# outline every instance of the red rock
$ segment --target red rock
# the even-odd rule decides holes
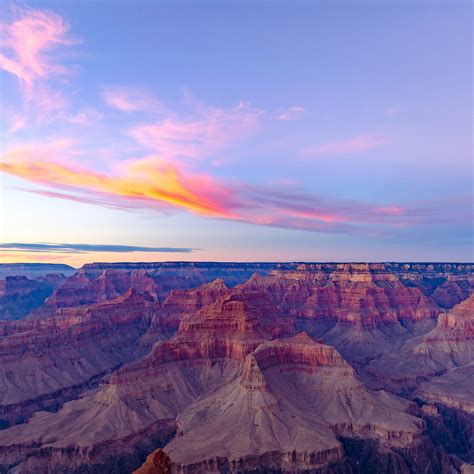
[[[45,307],[40,315],[57,308],[66,307],[71,307],[100,302],[116,298],[132,288],[141,293],[146,292],[155,297],[160,290],[155,281],[143,270],[137,270],[129,272],[112,269],[106,269],[102,271],[97,275],[89,273],[85,267],[67,279],[61,287],[56,291],[54,295],[47,300]]]
[[[159,303],[155,303],[148,294],[141,295],[134,290],[128,290],[125,294],[114,300],[87,306],[57,309],[53,317],[41,319],[28,319],[18,323],[0,326],[3,337],[0,342],[0,373],[5,381],[0,388],[0,402],[3,414],[3,419],[9,423],[20,421],[39,408],[61,403],[74,396],[90,382],[127,361],[145,353],[145,347],[135,344],[148,328],[151,319],[159,309]]]
[[[171,460],[167,454],[163,450],[159,449],[148,456],[146,462],[138,469],[134,471],[134,474],[171,474],[171,469],[172,467]]]
[[[426,471],[430,466],[443,472],[422,433],[426,428],[421,420],[406,413],[417,409],[409,402],[383,391],[371,392],[358,378],[369,358],[379,358],[367,366],[369,371],[380,361],[378,376],[392,381],[391,363],[384,354],[391,351],[403,375],[415,380],[418,396],[436,403],[447,403],[445,387],[452,383],[459,388],[452,406],[465,410],[472,406],[458,395],[468,393],[459,380],[473,369],[468,363],[472,349],[472,300],[468,300],[435,321],[442,308],[472,291],[472,266],[460,264],[196,264],[178,263],[94,265],[86,266],[67,280],[36,314],[24,321],[0,323],[0,374],[5,382],[2,407],[5,421],[15,422],[20,414],[28,416],[42,407],[58,409],[57,413],[37,413],[28,422],[0,431],[0,470],[16,466],[19,472],[42,471],[104,469],[112,463],[130,472],[142,462],[141,453],[164,448],[144,466],[153,470],[162,461],[177,472],[268,470],[300,471],[354,467],[342,438],[367,444],[375,453],[375,466],[397,466],[398,472]],[[429,367],[427,360],[446,371],[447,380],[419,387],[411,367]],[[256,270],[264,273],[242,283],[242,276]],[[413,453],[417,460],[404,461],[407,452]],[[238,286],[228,287],[220,275]],[[357,372],[344,359],[356,362]]]
[[[182,321],[179,331],[170,340],[157,343],[148,355],[117,370],[103,387],[85,394],[83,398],[68,403],[56,413],[33,418],[29,423],[10,428],[7,436],[0,431],[0,460],[11,457],[10,451],[1,449],[8,438],[21,448],[21,456],[49,463],[51,453],[60,452],[73,443],[75,454],[74,463],[86,462],[82,451],[87,448],[91,456],[102,446],[129,439],[136,433],[147,433],[133,440],[130,449],[169,429],[169,421],[178,417],[178,428],[183,433],[164,448],[179,472],[190,472],[194,469],[210,469],[212,465],[236,465],[243,469],[279,466],[290,469],[311,469],[344,459],[344,450],[336,436],[374,437],[391,446],[409,446],[422,435],[416,419],[404,413],[408,403],[386,394],[371,394],[356,380],[354,371],[333,348],[313,340],[306,334],[280,339],[273,337],[290,335],[294,330],[275,306],[263,293],[238,289],[201,308],[189,321]],[[155,431],[147,431],[150,425],[156,426]],[[223,439],[221,432],[229,433]]]
[[[367,371],[375,379],[380,379],[386,387],[393,384],[415,388],[422,382],[428,381],[432,378],[461,367],[467,366],[474,363],[474,293],[469,298],[446,313],[440,314],[436,327],[424,335],[410,339],[398,350],[375,361],[368,365]]]

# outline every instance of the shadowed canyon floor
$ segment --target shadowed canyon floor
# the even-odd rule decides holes
[[[425,264],[411,263],[352,264],[178,263],[90,264],[67,277],[58,274],[31,279],[18,276],[0,281],[0,309],[22,306],[12,322],[9,311],[0,324],[0,472],[22,473],[157,472],[201,473],[208,472],[421,473],[469,472],[474,461],[474,264]],[[51,289],[38,295],[37,288],[47,281]]]

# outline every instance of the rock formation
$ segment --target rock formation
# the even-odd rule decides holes
[[[157,310],[157,305],[149,295],[140,295],[134,290],[129,290],[126,294],[112,301],[74,308],[58,309],[52,317],[41,319],[30,318],[15,324],[7,323],[0,325],[0,377],[3,382],[0,386],[0,411],[3,425],[21,422],[39,408],[55,409],[66,400],[72,398],[103,374],[144,353],[143,348],[135,343],[144,334]],[[167,335],[166,323],[164,324],[161,339]]]
[[[440,314],[437,324],[432,330],[421,336],[411,338],[397,351],[380,358],[366,366],[368,372],[381,379],[391,381],[396,384],[412,386],[416,387],[418,383],[443,374],[449,370],[468,365],[474,361],[474,293],[470,297],[446,313]]]
[[[171,460],[167,454],[161,449],[158,449],[148,456],[146,462],[138,469],[134,471],[134,474],[154,474],[158,473],[163,474],[171,474],[172,465]]]
[[[396,349],[402,341],[415,333],[429,329],[434,326],[437,315],[443,310],[418,287],[412,284],[407,286],[402,279],[406,281],[409,275],[388,272],[382,264],[340,264],[335,268],[323,273],[309,265],[300,265],[297,269],[290,271],[272,271],[266,276],[255,275],[241,287],[259,289],[271,295],[281,311],[294,317],[299,327],[335,346],[347,358],[352,361],[362,361],[379,356],[383,353]]]
[[[65,280],[47,300],[22,321],[0,321],[0,429],[0,472],[95,472],[128,473],[141,467],[138,472],[222,472],[417,473],[459,472],[474,460],[472,449],[474,428],[471,383],[474,359],[473,264],[294,264],[227,264],[178,262],[145,264],[89,264]]]

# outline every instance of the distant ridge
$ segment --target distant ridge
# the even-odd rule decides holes
[[[207,261],[164,261],[160,262],[97,262],[84,264],[80,269],[86,271],[95,271],[109,269],[155,269],[205,268],[226,269],[233,269],[237,268],[257,271],[284,270],[301,270],[334,271],[340,269],[348,269],[355,271],[368,269],[373,272],[385,271],[406,272],[417,272],[421,271],[434,273],[439,272],[452,271],[457,272],[474,271],[474,263],[468,262],[329,262],[306,262],[302,261],[288,262],[229,262]]]
[[[7,276],[12,276],[19,275],[34,278],[53,273],[61,273],[67,276],[71,275],[77,270],[73,267],[65,264],[43,263],[0,263],[0,279],[4,279]]]

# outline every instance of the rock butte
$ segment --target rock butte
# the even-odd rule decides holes
[[[462,472],[473,462],[474,407],[472,403],[474,366],[474,281],[472,264],[420,264],[416,263],[350,264],[185,263],[90,264],[68,277],[49,277],[54,288],[16,321],[0,320],[0,419],[0,472],[10,472],[169,472],[304,472],[337,473],[387,472],[393,473]],[[0,282],[0,296],[11,306],[11,295],[28,296],[40,279],[30,280],[17,277]]]

